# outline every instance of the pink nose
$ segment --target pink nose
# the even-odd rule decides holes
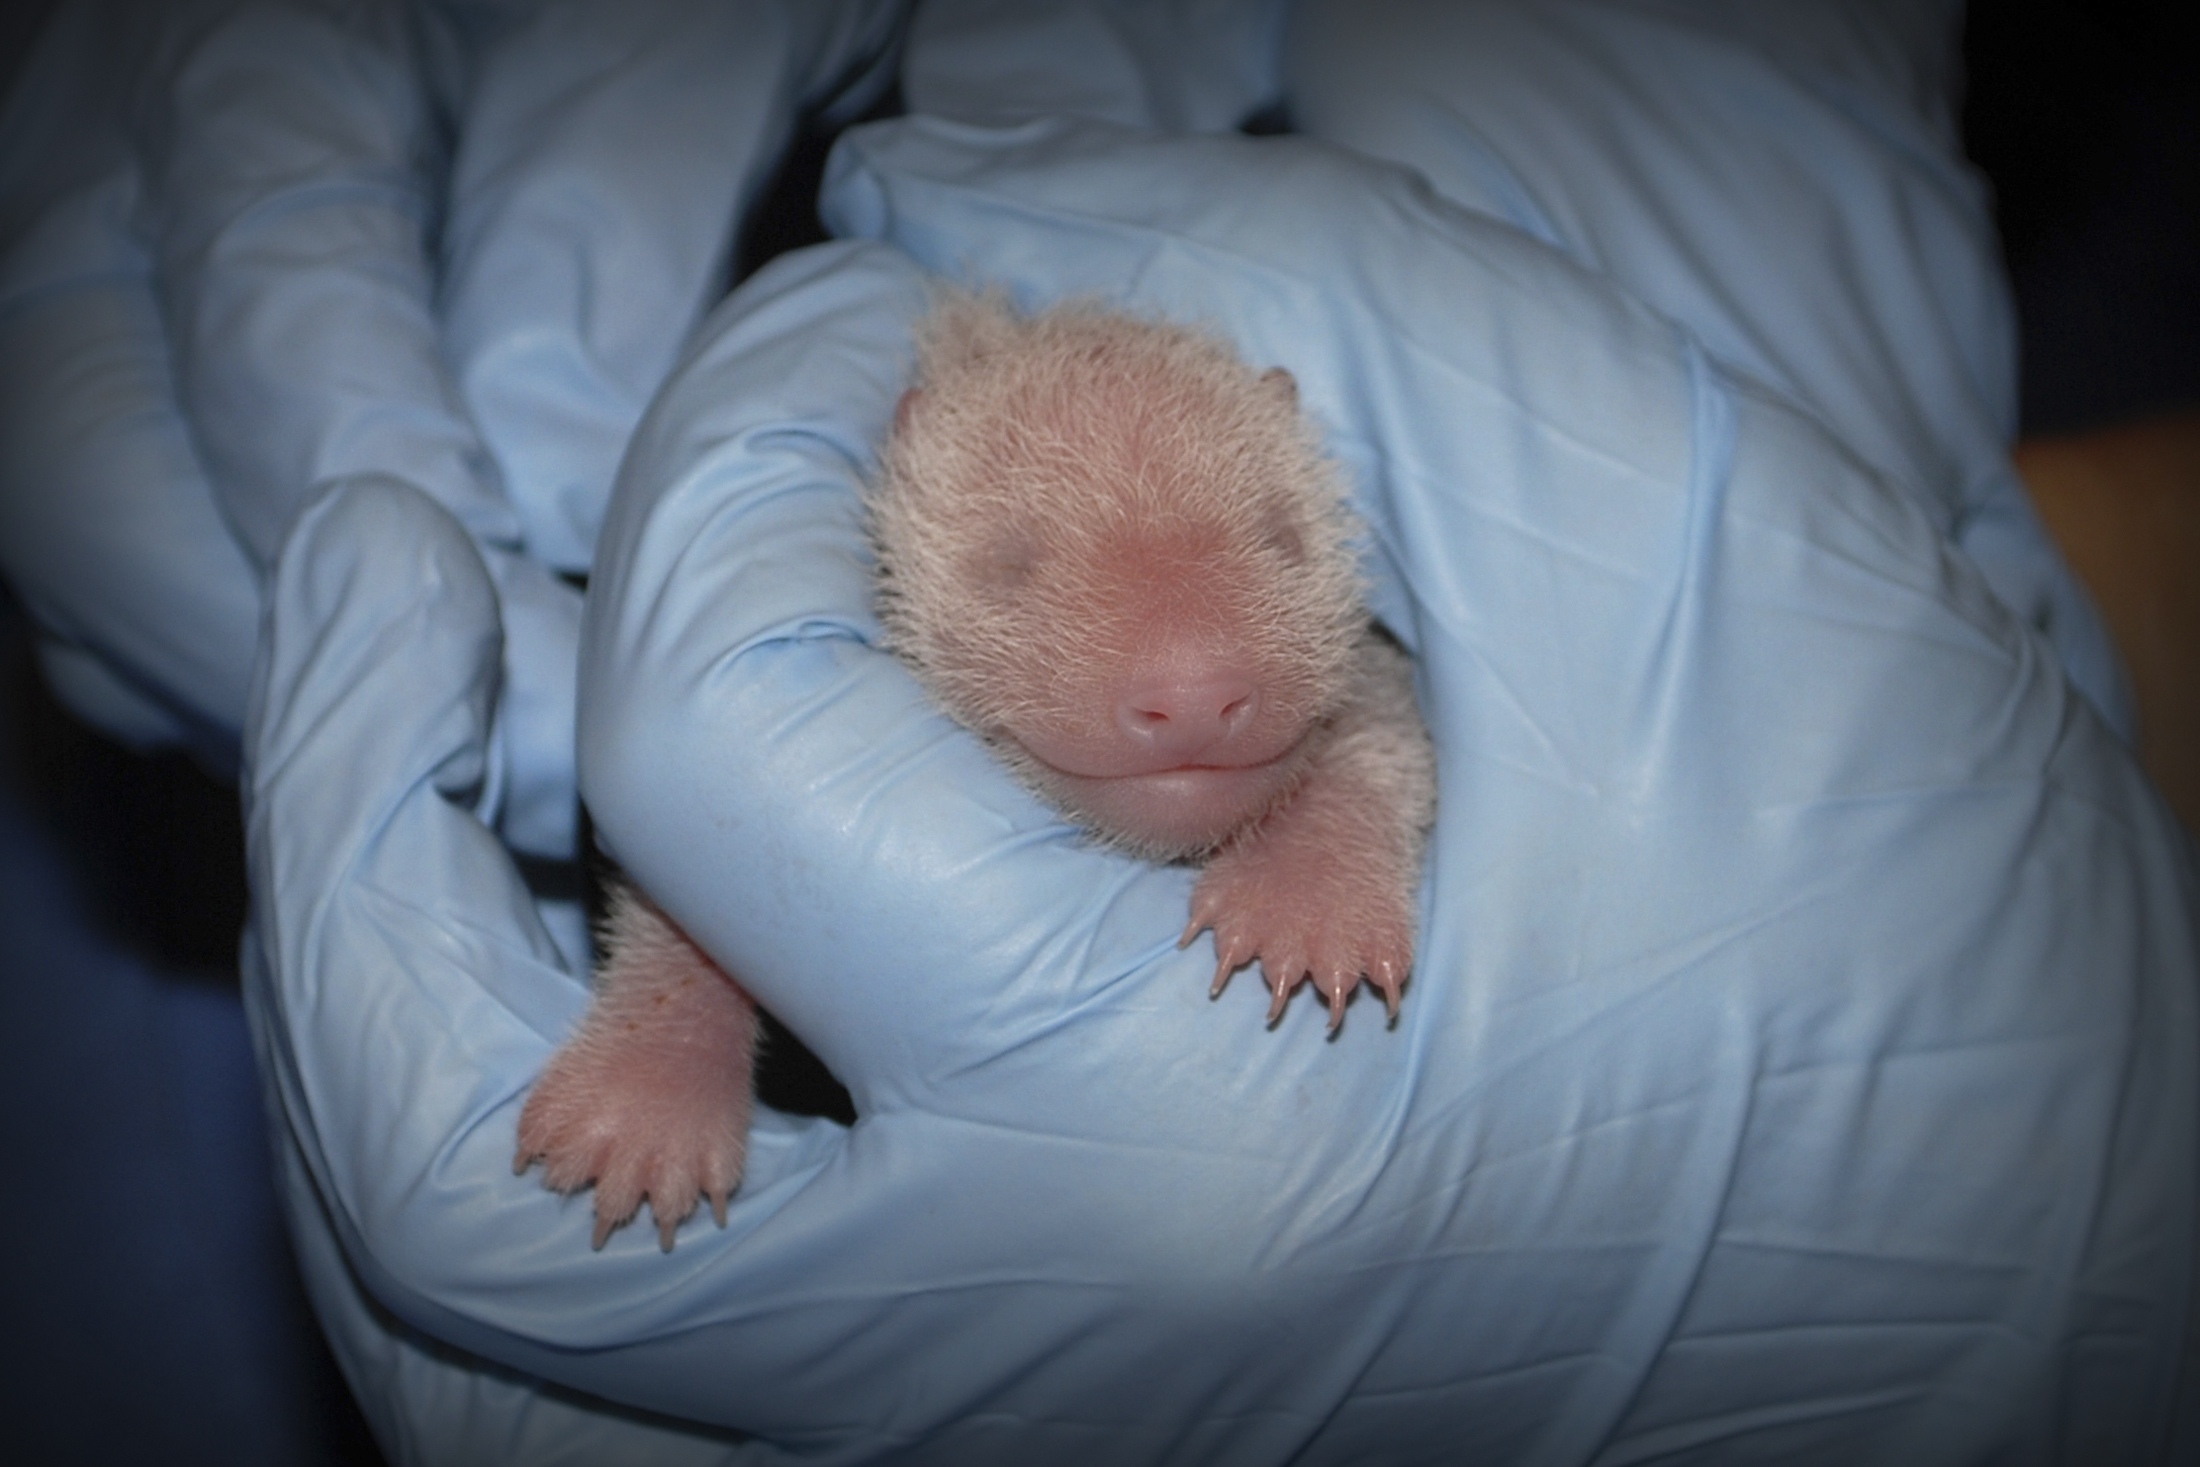
[[[1254,680],[1229,668],[1203,670],[1188,676],[1169,676],[1142,681],[1125,692],[1117,706],[1116,724],[1132,745],[1148,755],[1180,764],[1195,762],[1249,726],[1256,716],[1260,697]]]

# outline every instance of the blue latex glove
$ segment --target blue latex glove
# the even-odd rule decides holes
[[[80,1],[65,8],[29,65],[0,142],[0,184],[13,245],[0,269],[0,357],[11,385],[0,426],[8,571],[52,639],[46,661],[80,712],[141,745],[189,737],[219,761],[233,758],[264,573],[300,505],[334,482],[382,477],[422,488],[459,518],[483,548],[498,586],[507,642],[494,778],[501,829],[518,847],[570,855],[573,832],[572,670],[581,599],[552,569],[582,569],[618,455],[642,407],[725,278],[733,235],[802,107],[863,105],[884,83],[900,5],[645,0],[613,7],[557,0],[505,7]]]
[[[927,0],[915,12],[901,81],[908,111],[985,124],[1003,124],[1046,115],[1070,115],[1168,131],[1229,131],[1276,100],[1281,80],[1281,50],[1289,0]]]
[[[0,128],[0,403],[0,570],[41,626],[41,657],[54,690],[87,720],[136,747],[185,742],[216,767],[233,766],[260,613],[254,574],[216,508],[176,398],[147,252],[133,219],[141,191],[121,112],[129,58],[110,6],[79,4],[61,9],[23,69]]]
[[[481,61],[465,94],[452,182],[455,216],[444,240],[444,332],[459,390],[524,524],[529,553],[560,570],[586,571],[620,455],[643,410],[730,279],[735,229],[771,176],[799,116],[817,109],[821,127],[860,112],[891,82],[900,3],[771,3],[673,0],[605,5],[595,0],[558,0],[529,8]]]
[[[581,765],[602,832],[632,871],[848,1081],[862,1118],[852,1131],[764,1114],[725,1230],[697,1221],[668,1258],[642,1228],[589,1252],[590,1210],[507,1171],[523,1091],[581,1005],[468,800],[484,769],[495,599],[460,530],[413,491],[353,485],[308,513],[283,560],[251,749],[260,1036],[292,1134],[318,1288],[403,1407],[416,1460],[569,1430],[596,1459],[1085,1462],[1615,1461],[1662,1454],[1786,1461],[2147,1460],[2165,1444],[2190,1275],[2196,1082],[2194,877],[2183,838],[2122,749],[1911,496],[1872,474],[1804,415],[1726,374],[1687,336],[1565,257],[1386,168],[1302,140],[1178,139],[1061,123],[996,133],[912,120],[845,143],[829,203],[838,225],[1041,298],[1081,291],[1214,322],[1256,359],[1290,366],[1361,488],[1383,612],[1418,652],[1444,779],[1419,970],[1397,1029],[1349,1020],[1335,1043],[1306,1002],[1269,1033],[1253,986],[1205,1000],[1211,955],[1174,950],[1191,878],[1090,848],[1035,803],[876,649],[857,486],[901,386],[926,277],[893,248],[846,243],[780,261],[716,314],[635,439],[599,550],[583,656]],[[419,1343],[413,1328],[538,1378],[759,1439],[678,1435]]]
[[[1952,104],[1961,0],[1684,0],[1678,7],[1312,0],[1294,10],[1283,63],[1293,121],[1303,132],[1417,169],[1446,198],[1495,215],[1562,250],[1688,327],[1724,365],[1774,387],[1808,409],[1878,472],[1917,497],[2010,607],[2046,632],[2067,673],[2128,743],[2137,720],[2128,679],[2096,607],[2051,541],[2008,457],[2017,431],[2016,330],[1985,183],[1963,158]]]
[[[701,1433],[590,1408],[412,1329],[368,1291],[400,1303],[425,1292],[466,1308],[470,1270],[558,1257],[540,1192],[487,1152],[510,1138],[472,1120],[527,1083],[545,1041],[576,1018],[584,1000],[503,848],[475,812],[491,763],[493,691],[502,654],[498,593],[466,531],[421,492],[388,479],[336,486],[302,513],[269,585],[270,618],[247,731],[248,828],[256,916],[244,953],[247,1006],[278,1143],[278,1172],[302,1273],[321,1324],[385,1453],[394,1463],[715,1462],[725,1446]],[[531,1306],[571,1324],[570,1305],[544,1293]],[[439,1224],[427,1237],[411,1221],[424,1212]]]

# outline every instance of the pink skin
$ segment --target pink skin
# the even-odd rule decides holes
[[[1148,857],[1204,862],[1181,945],[1214,931],[1217,996],[1237,969],[1258,960],[1272,992],[1271,1027],[1301,983],[1313,983],[1336,1030],[1360,981],[1374,985],[1394,1019],[1414,954],[1416,874],[1434,799],[1433,761],[1403,653],[1365,629],[1336,478],[1300,414],[1288,372],[1254,373],[1196,334],[1072,308],[1020,322],[996,303],[959,297],[944,304],[919,355],[926,386],[903,395],[872,507],[881,560],[881,609],[892,643],[949,713],[987,738],[1025,782],[1101,838]],[[617,886],[595,1008],[538,1082],[522,1116],[517,1166],[544,1159],[547,1184],[565,1192],[596,1184],[596,1247],[649,1199],[664,1248],[704,1196],[722,1224],[745,1150],[756,1025],[753,1001],[643,895]]]
[[[519,1119],[515,1172],[543,1160],[546,1186],[565,1193],[595,1184],[593,1247],[598,1248],[649,1199],[664,1251],[672,1250],[676,1228],[706,1196],[720,1225],[742,1172],[752,1104],[758,1017],[754,1001],[646,897],[624,882],[614,885],[604,935],[608,956],[597,976],[597,1001],[536,1083]]]

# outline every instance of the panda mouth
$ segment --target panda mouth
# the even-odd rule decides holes
[[[1197,855],[1215,847],[1271,811],[1294,791],[1312,757],[1307,739],[1255,764],[1191,764],[1124,774],[1086,775],[1043,764],[1039,775],[1047,793],[1079,820],[1110,840],[1147,854],[1171,858]]]

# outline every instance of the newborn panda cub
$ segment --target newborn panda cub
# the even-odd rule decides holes
[[[1258,958],[1272,993],[1271,1026],[1302,981],[1324,995],[1333,1029],[1363,977],[1395,1014],[1412,960],[1419,858],[1435,802],[1433,758],[1403,653],[1372,629],[1348,541],[1354,529],[1337,468],[1325,458],[1288,371],[1255,372],[1209,335],[1082,305],[1021,317],[996,297],[946,294],[920,331],[916,383],[902,398],[870,500],[881,613],[891,644],[948,714],[983,737],[1032,789],[1099,838],[1145,858],[1203,863],[1182,943],[1214,931],[1217,995],[1236,969]],[[625,884],[614,888],[593,1010],[534,1087],[519,1125],[518,1167],[544,1159],[547,1185],[565,1192],[596,1184],[596,1247],[649,1197],[664,1248],[703,1195],[722,1223],[745,1157],[756,1024],[753,1001],[644,896]]]

